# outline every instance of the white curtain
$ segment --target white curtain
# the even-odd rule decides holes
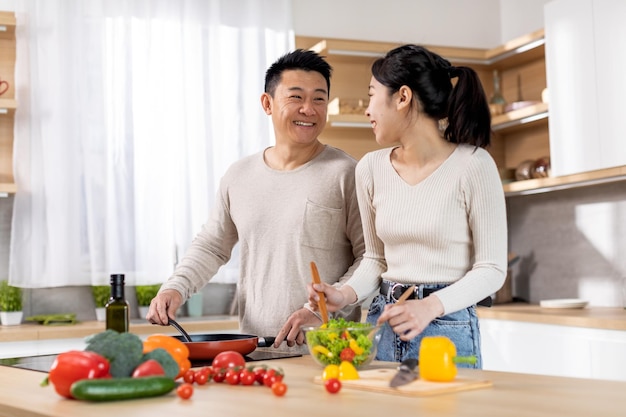
[[[29,0],[16,2],[17,36],[16,86],[18,106],[15,118],[15,174],[18,187],[13,214],[10,259],[10,283],[26,288],[106,284],[111,273],[125,273],[127,285],[163,282],[171,273],[176,257],[180,257],[208,216],[221,175],[233,161],[273,144],[270,122],[260,106],[265,70],[275,59],[294,47],[290,0]]]

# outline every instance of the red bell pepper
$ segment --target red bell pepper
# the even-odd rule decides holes
[[[53,384],[55,391],[60,395],[67,398],[73,398],[70,392],[71,385],[75,382],[82,379],[105,378],[111,377],[109,373],[110,364],[108,360],[95,352],[72,350],[58,355],[51,366],[47,381]],[[47,384],[45,380],[43,385]]]
[[[153,359],[149,359],[136,367],[132,374],[132,377],[137,378],[137,377],[156,376],[165,375],[165,371],[161,365],[158,361]]]

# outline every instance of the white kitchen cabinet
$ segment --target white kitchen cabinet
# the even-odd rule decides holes
[[[494,319],[480,319],[482,342],[483,368],[487,370],[558,376],[626,381],[626,332],[620,331],[575,327]]]
[[[552,175],[560,176],[626,165],[626,148],[623,144],[623,128],[624,98],[626,94],[626,80],[621,73],[626,63],[626,27],[623,23],[626,13],[626,2],[619,0],[556,0],[545,5],[544,12],[545,25],[547,82],[550,100],[550,119],[549,123]]]

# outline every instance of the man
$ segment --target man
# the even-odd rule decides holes
[[[244,158],[232,165],[221,180],[216,203],[210,216],[170,278],[165,282],[152,302],[146,319],[153,323],[165,325],[184,301],[202,288],[229,259],[234,245],[240,243],[240,272],[237,295],[240,329],[244,333],[277,337],[273,347],[279,348],[283,342],[297,350],[306,351],[301,326],[321,324],[320,316],[307,307],[307,285],[311,280],[310,261],[316,262],[323,281],[330,284],[345,282],[357,267],[365,250],[354,182],[355,160],[344,152],[319,142],[318,137],[325,127],[330,88],[331,67],[322,57],[311,51],[297,50],[281,57],[267,70],[261,102],[264,111],[271,116],[277,144],[256,154]],[[360,321],[360,306],[350,306],[340,312],[345,319]]]

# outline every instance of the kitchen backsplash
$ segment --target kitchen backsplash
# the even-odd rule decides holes
[[[592,306],[623,306],[622,288],[626,270],[626,181],[605,184],[532,195],[511,197],[507,199],[510,250],[520,255],[521,259],[513,268],[513,292],[515,296],[535,304],[544,299],[561,298],[581,298],[589,301]]]
[[[582,298],[590,301],[590,306],[622,306],[622,278],[626,276],[626,191],[625,182],[612,183],[532,195],[511,197],[507,199],[510,251],[519,254],[521,259],[513,267],[513,297],[534,303],[551,298]],[[95,319],[89,287],[26,290],[25,314],[29,315],[56,312],[76,312],[80,320]],[[203,289],[204,315],[227,314],[233,311],[231,305],[236,285],[217,283]],[[0,279],[8,278],[8,265],[13,197],[0,198]],[[128,297],[131,304],[135,303],[134,294],[131,290]]]

